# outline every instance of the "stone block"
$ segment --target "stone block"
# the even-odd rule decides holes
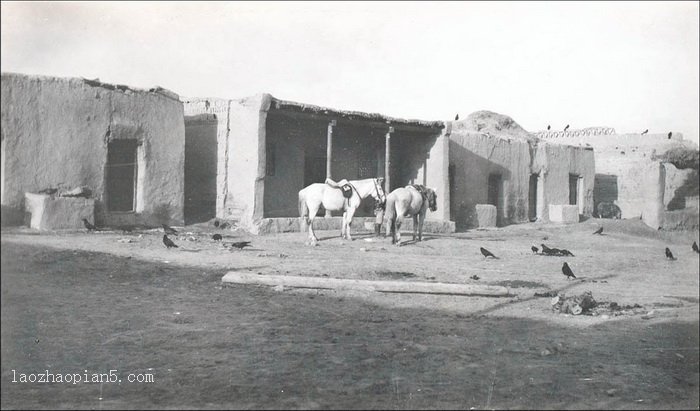
[[[44,230],[69,229],[81,229],[85,227],[82,220],[84,218],[94,224],[94,219],[95,199],[55,197],[43,194],[25,193],[25,209],[30,215],[30,227],[35,229]]]
[[[476,204],[476,211],[477,227],[496,227],[497,223],[497,210],[496,206],[488,204]]]
[[[551,222],[562,223],[579,223],[579,205],[559,205],[549,204],[549,219]]]

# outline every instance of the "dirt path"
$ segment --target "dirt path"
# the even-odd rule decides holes
[[[606,226],[606,237],[592,236],[597,220],[569,227],[529,225],[427,238],[423,243],[394,248],[387,240],[342,242],[333,237],[312,248],[300,245],[301,233],[252,237],[254,249],[229,252],[203,234],[194,241],[174,237],[184,250],[164,250],[157,231],[125,236],[119,233],[35,235],[25,230],[2,232],[2,408],[495,408],[698,408],[698,256],[689,249],[688,237],[649,233],[631,223]],[[510,286],[517,298],[492,298],[287,291],[279,292],[263,287],[221,287],[220,278],[228,270],[328,277],[495,284]],[[590,289],[597,300],[640,305],[645,308],[635,315],[613,317],[569,316],[552,313],[548,298],[535,298],[533,293],[551,290],[574,294]],[[48,371],[55,373],[104,373],[116,368],[123,383],[67,384],[12,383],[17,374]],[[542,242],[571,250],[575,258],[533,256],[529,248]],[[567,260],[581,281],[567,281],[560,272],[561,262]],[[154,383],[127,383],[128,373],[154,375]],[[477,248],[485,246],[500,258],[485,261]],[[679,260],[667,261],[663,256],[663,247],[670,246]],[[323,231],[322,238],[336,234]],[[117,242],[130,237],[133,243]]]

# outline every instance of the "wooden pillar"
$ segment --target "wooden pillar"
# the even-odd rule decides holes
[[[326,170],[326,178],[328,179],[332,178],[332,141],[333,129],[335,125],[336,127],[337,121],[335,120],[331,120],[328,125],[327,132],[327,147]],[[325,217],[331,217],[331,213],[328,209],[325,212]]]
[[[326,178],[332,178],[332,173],[331,169],[332,163],[332,141],[333,129],[335,125],[336,127],[337,121],[335,120],[331,120],[328,125],[327,132],[327,149],[326,174]]]
[[[390,126],[385,136],[385,174],[384,178],[385,192],[390,193],[391,191],[391,186],[390,169],[391,171],[390,148],[391,144],[390,143],[391,135],[394,131],[394,128]]]

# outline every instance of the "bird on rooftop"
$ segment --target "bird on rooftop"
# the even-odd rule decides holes
[[[459,114],[456,114],[455,119],[455,121],[459,120]]]
[[[214,234],[212,237],[212,239],[216,241],[220,241],[222,240],[222,236],[219,234]]]
[[[551,129],[551,125],[548,125],[547,128],[547,130],[550,130]]]
[[[668,135],[668,139],[671,139],[672,135],[672,132],[669,132]]]
[[[474,280],[478,280],[481,278],[476,275],[472,275],[474,276],[469,277]]]
[[[495,255],[488,250],[482,247],[480,247],[480,250],[483,256],[486,258],[490,257],[497,258]]]
[[[162,224],[163,229],[166,234],[170,234],[172,235],[177,234],[177,231],[171,227],[165,224]]]
[[[603,227],[600,227],[599,229],[592,233],[595,234],[593,235],[598,234],[598,235],[602,234],[603,230]]]
[[[164,234],[162,239],[164,244],[168,249],[172,247],[179,248],[172,240],[168,238],[166,234]]]
[[[570,126],[568,123],[564,129],[564,131],[567,131]]]
[[[531,249],[533,253],[537,254],[539,250],[537,247],[533,246],[532,245]]]
[[[694,241],[691,247],[693,251],[697,252],[695,253],[700,253],[700,249],[698,247],[697,243]]]
[[[668,247],[666,247],[665,252],[666,258],[671,260],[675,260],[675,258],[672,253]]]
[[[569,277],[577,278],[572,271],[567,262],[564,262],[562,268],[562,272],[567,278],[568,281]]]
[[[648,129],[646,129],[640,134],[643,135],[644,135],[648,133]]]
[[[233,248],[243,249],[247,246],[250,246],[251,241],[242,241],[240,242],[235,242],[230,244],[233,250]]]

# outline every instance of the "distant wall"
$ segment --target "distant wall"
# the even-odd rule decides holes
[[[1,82],[2,104],[1,122],[3,151],[2,209],[23,213],[24,192],[34,192],[51,187],[70,189],[77,186],[86,186],[90,188],[96,201],[95,217],[98,224],[134,224],[157,225],[161,223],[182,224],[184,203],[184,156],[185,136],[182,104],[173,93],[163,89],[139,90],[75,78],[60,78],[3,73]],[[105,178],[108,142],[117,139],[134,139],[138,141],[143,162],[138,171],[139,188],[137,210],[131,213],[110,213],[105,208]]]

